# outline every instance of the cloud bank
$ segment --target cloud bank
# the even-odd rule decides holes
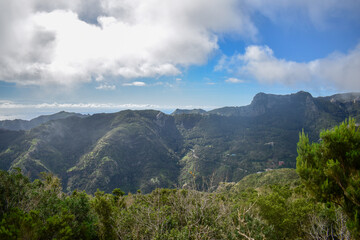
[[[294,86],[298,84],[305,84],[318,86],[320,85],[332,87],[343,90],[360,90],[360,43],[354,49],[345,54],[335,52],[325,58],[318,59],[308,62],[294,62],[276,58],[272,50],[267,46],[260,46],[254,45],[247,47],[244,54],[237,54],[231,57],[223,57],[216,66],[216,70],[226,69],[228,71],[241,76],[254,79],[261,83],[271,84],[280,83],[285,85]]]
[[[179,1],[157,0],[93,0],[89,1],[81,0],[48,1],[44,0],[0,0],[1,15],[0,20],[0,38],[2,45],[0,49],[0,80],[22,84],[46,84],[51,83],[69,85],[76,83],[87,82],[104,75],[128,79],[136,78],[179,75],[182,68],[191,65],[197,65],[206,63],[210,55],[218,49],[218,34],[229,32],[235,32],[246,35],[253,35],[257,32],[251,22],[243,16],[236,0],[185,0]]]
[[[146,104],[137,104],[131,103],[125,104],[103,103],[48,103],[26,104],[14,102],[7,100],[0,100],[0,120],[25,119],[29,120],[40,115],[49,114],[65,110],[66,111],[72,111],[84,113],[90,113],[90,114],[102,112],[114,112],[126,109],[132,109],[136,110],[147,109],[155,109],[165,111],[169,113],[173,111],[177,108],[184,109],[190,109],[199,108],[207,110],[213,109],[219,106],[193,105],[168,105]]]
[[[108,77],[128,80],[145,77],[178,76],[187,66],[204,64],[219,49],[218,40],[225,34],[236,34],[248,39],[256,39],[258,32],[252,16],[259,13],[277,23],[293,22],[305,16],[313,24],[323,26],[329,19],[345,13],[348,18],[355,18],[359,21],[360,2],[356,0],[320,0],[316,1],[306,0],[275,0],[271,1],[263,0],[98,0],[65,0],[59,1],[37,0],[0,0],[0,80],[25,85],[33,84],[38,85],[54,84],[71,85]],[[296,71],[306,75],[306,66],[295,64]],[[271,54],[264,48],[262,51],[271,59]],[[248,65],[248,72],[257,67]],[[326,77],[326,70],[319,71]],[[281,76],[288,74],[277,72]],[[284,64],[290,66],[289,62]]]

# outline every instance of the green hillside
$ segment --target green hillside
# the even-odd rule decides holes
[[[19,168],[32,179],[38,178],[41,172],[52,172],[62,179],[65,192],[80,189],[93,193],[98,188],[108,192],[117,187],[127,192],[135,192],[139,189],[144,192],[149,192],[158,187],[187,187],[197,185],[199,190],[215,186],[220,182],[236,182],[250,174],[278,168],[295,168],[297,155],[296,148],[300,133],[303,129],[313,141],[318,141],[319,130],[331,128],[350,116],[357,118],[360,112],[359,94],[334,95],[330,97],[314,98],[304,91],[289,95],[275,95],[258,93],[250,105],[242,107],[230,107],[213,110],[205,113],[201,111],[179,111],[175,114],[169,115],[153,110],[134,111],[128,110],[110,114],[97,114],[85,117],[74,116],[46,122],[27,131],[18,131],[0,130],[0,168],[6,170]]]

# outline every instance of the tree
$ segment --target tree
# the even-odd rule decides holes
[[[10,211],[13,208],[20,207],[20,206],[26,198],[26,194],[30,183],[29,179],[22,175],[20,169],[14,169],[14,171],[8,172],[0,170],[0,220],[6,212]]]
[[[92,207],[95,211],[98,218],[98,223],[97,223],[99,238],[102,239],[108,239],[106,240],[116,239],[116,234],[114,230],[115,212],[115,207],[113,203],[113,199],[111,194],[105,194],[104,192],[97,190],[99,191],[95,192],[95,196],[92,201]]]
[[[355,120],[350,118],[349,120],[345,120],[340,126],[337,126],[330,130],[320,132],[320,142],[310,144],[308,136],[303,131],[300,135],[297,149],[298,153],[297,162],[297,171],[308,190],[321,202],[330,202],[340,206],[347,215],[349,220],[347,226],[355,238],[360,238],[360,143],[360,133],[359,128],[355,125]]]
[[[315,205],[311,201],[300,194],[296,194],[296,191],[302,191],[298,188],[292,190],[289,186],[271,185],[270,187],[270,191],[258,198],[256,205],[259,206],[260,212],[260,216],[266,220],[270,225],[274,227],[274,234],[277,239],[298,239],[304,235],[302,228],[307,227],[309,214],[315,210]]]

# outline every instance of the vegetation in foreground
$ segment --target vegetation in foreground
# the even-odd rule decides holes
[[[270,177],[269,181],[278,183],[255,188],[249,187],[243,190],[241,182],[233,186],[224,186],[216,192],[210,193],[187,189],[157,189],[149,194],[130,194],[126,195],[119,189],[115,189],[111,195],[98,191],[93,196],[82,192],[75,191],[70,194],[62,193],[59,179],[51,175],[43,175],[42,179],[31,182],[19,172],[1,172],[0,239],[7,239],[318,239],[333,236],[339,239],[349,239],[350,234],[346,227],[347,216],[333,204],[329,203],[325,204],[317,202],[306,192],[299,179],[288,182],[284,177],[294,175],[294,170],[286,169],[258,174],[252,176],[244,181],[244,185],[251,185],[251,181],[259,182]],[[280,179],[276,180],[280,174]]]
[[[322,133],[320,143],[310,144],[305,135],[301,135],[298,147],[298,164],[297,168],[300,178],[296,176],[295,170],[282,169],[248,176],[236,184],[224,184],[213,192],[202,192],[194,190],[195,186],[185,189],[157,189],[148,194],[139,193],[126,195],[120,189],[116,189],[110,194],[98,191],[93,195],[89,195],[84,192],[75,191],[70,194],[63,193],[59,178],[45,173],[41,179],[32,182],[18,170],[11,172],[0,171],[0,239],[7,239],[358,239],[359,227],[358,215],[359,187],[359,133],[352,119],[339,127]]]

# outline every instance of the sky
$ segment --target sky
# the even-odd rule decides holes
[[[360,0],[151,0],[0,0],[0,120],[17,118],[30,119],[42,114],[51,114],[62,110],[81,113],[114,112],[125,109],[157,109],[169,113],[178,108],[202,108],[208,110],[225,106],[242,106],[250,104],[253,97],[259,92],[278,94],[289,94],[308,90],[314,97],[346,92],[360,92]]]

